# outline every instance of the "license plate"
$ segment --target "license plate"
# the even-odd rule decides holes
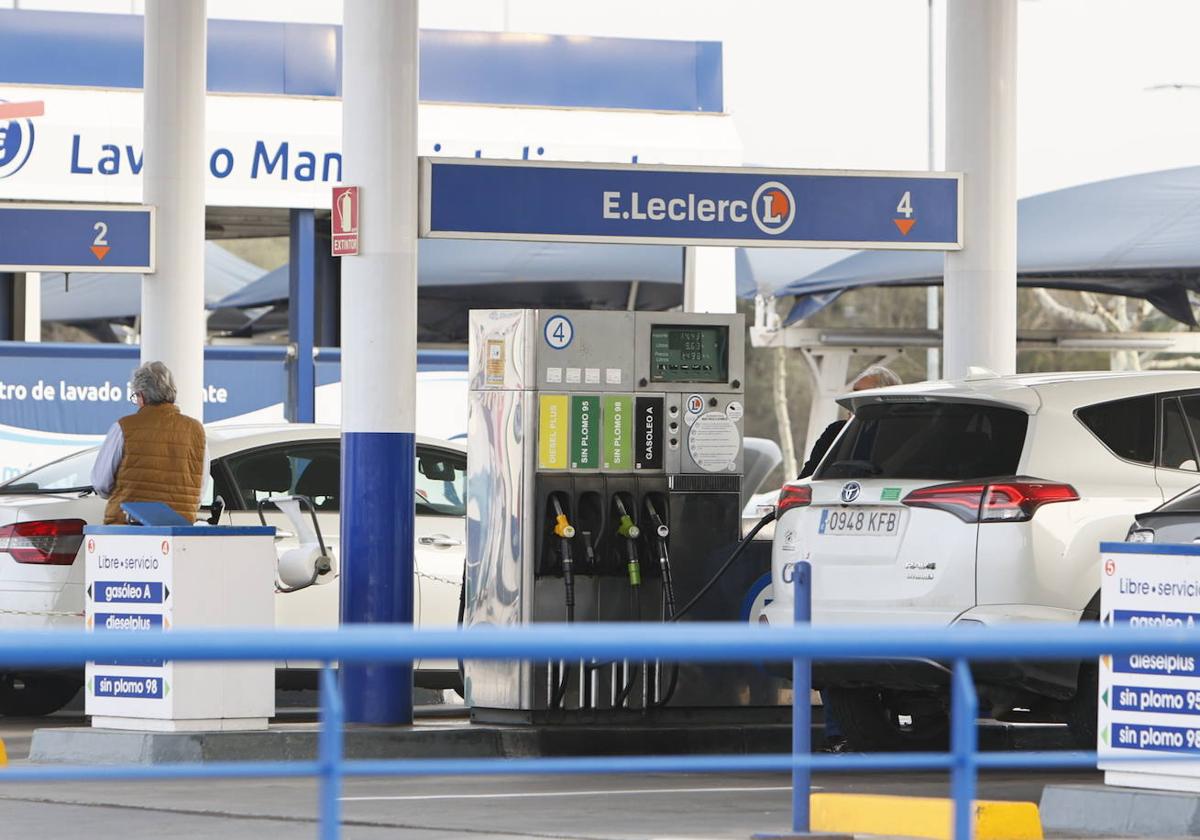
[[[901,520],[901,511],[893,509],[850,508],[852,509],[823,509],[818,531],[820,534],[866,536],[892,536],[898,533]]]

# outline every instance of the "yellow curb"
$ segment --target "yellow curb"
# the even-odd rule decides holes
[[[953,801],[945,798],[852,794],[818,793],[811,796],[810,824],[812,832],[829,832],[847,834],[870,834],[952,840]],[[974,801],[974,840],[1042,840],[1043,836],[1037,805],[1030,802]]]
[[[8,759],[6,747],[4,741],[0,738],[0,767],[7,766],[8,764]]]

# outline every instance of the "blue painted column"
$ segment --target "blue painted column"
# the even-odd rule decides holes
[[[296,354],[288,363],[288,393],[285,415],[289,422],[313,422],[315,418],[315,365],[313,353],[315,341],[316,309],[315,256],[315,211],[291,209],[289,222],[289,340]]]
[[[412,624],[414,604],[414,445],[416,368],[417,270],[417,121],[418,53],[416,0],[356,0],[345,5],[343,36],[343,183],[360,187],[359,256],[342,257],[342,411],[341,622]],[[341,673],[348,722],[405,724],[412,722],[412,665],[345,665]]]

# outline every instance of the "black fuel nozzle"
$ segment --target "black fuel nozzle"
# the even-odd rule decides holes
[[[592,532],[588,531],[580,531],[584,544],[585,559],[589,568],[594,570],[596,562],[595,552]]]
[[[668,621],[672,619],[675,613],[675,603],[668,545],[669,529],[649,496],[645,500],[645,506],[651,522],[654,526],[654,536],[661,572],[665,614],[664,619]]]

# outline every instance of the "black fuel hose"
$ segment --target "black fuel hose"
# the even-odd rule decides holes
[[[684,607],[667,619],[667,623],[676,622],[698,603],[710,590],[720,578],[732,565],[760,531],[777,517],[775,511],[771,511],[759,521],[741,541],[717,572],[705,584],[701,589]],[[662,696],[653,704],[656,709],[667,705],[673,697],[677,686],[679,673],[677,664],[672,664],[671,669],[671,675],[667,689]]]
[[[771,511],[760,520],[742,540],[718,570],[705,584],[696,595],[674,614],[670,621],[677,621],[691,610],[711,589],[721,577],[741,555],[745,548],[752,542],[754,538],[766,525],[775,520],[776,516],[775,511]]]

